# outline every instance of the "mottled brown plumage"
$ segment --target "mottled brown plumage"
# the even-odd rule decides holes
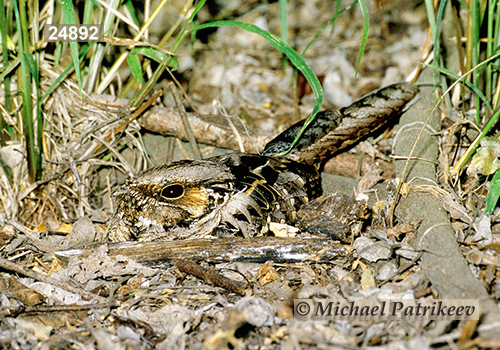
[[[300,207],[321,195],[320,176],[317,169],[322,160],[328,155],[350,145],[404,111],[417,92],[417,88],[411,84],[399,83],[376,91],[339,110],[322,112],[317,119],[309,125],[300,141],[286,158],[275,155],[289,149],[304,122],[299,122],[282,133],[267,145],[262,155],[239,153],[215,157],[204,160],[185,160],[152,168],[129,180],[115,192],[119,206],[109,223],[108,236],[109,241],[126,241],[130,240],[147,241],[162,239],[198,238],[239,234],[248,237],[267,232],[269,221],[294,224]],[[314,226],[315,219],[307,218],[309,211],[303,209],[301,219],[303,228],[309,229]],[[329,227],[328,218],[322,218],[320,232]],[[315,210],[319,212],[328,213],[332,210]],[[317,203],[335,203],[329,200]],[[352,222],[351,215],[345,222]]]
[[[241,232],[246,238],[266,229],[268,221],[286,222],[294,223],[296,212],[301,205],[321,194],[320,178],[316,168],[289,160],[242,153],[235,153],[197,161],[180,161],[150,169],[129,180],[116,191],[115,195],[119,201],[115,216],[111,219],[107,237],[112,241],[125,241],[130,240],[149,241],[159,239],[200,238],[212,235],[219,236]]]
[[[319,113],[309,125],[297,143],[286,158],[309,164],[320,164],[325,158],[350,146],[359,140],[391,122],[409,107],[417,94],[419,89],[414,85],[409,83],[397,83],[374,91],[358,99],[348,106],[335,110],[327,110]],[[293,141],[306,121],[302,120],[293,125],[267,144],[262,154],[267,156],[280,153],[289,149]]]

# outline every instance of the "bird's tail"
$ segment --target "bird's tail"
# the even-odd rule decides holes
[[[416,101],[419,89],[411,83],[397,83],[379,89],[366,95],[355,101],[351,105],[335,110],[328,110],[318,113],[316,117],[307,127],[298,141],[293,147],[286,157],[303,163],[320,165],[325,158],[349,146],[380,128],[392,122]],[[282,154],[290,149],[294,140],[304,125],[305,119],[291,126],[267,144],[261,155],[269,156]]]

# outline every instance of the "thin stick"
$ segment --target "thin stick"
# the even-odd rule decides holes
[[[175,145],[176,138],[172,136],[170,136],[168,141],[167,148],[167,153],[166,164],[168,164],[172,162],[174,157]]]
[[[220,287],[241,295],[247,295],[251,293],[251,290],[247,284],[242,282],[233,280],[226,277],[215,271],[210,269],[206,269],[194,262],[186,259],[182,259],[176,262],[176,267],[182,272],[190,274],[216,287]]]
[[[189,97],[189,96],[182,85],[175,76],[172,72],[168,67],[166,67],[166,71],[168,72],[172,79],[176,84],[182,93],[182,94],[186,100],[189,104],[193,112],[200,114],[199,113],[197,109],[191,101],[191,100]]]
[[[251,239],[231,237],[229,238],[144,242],[128,242],[108,244],[108,255],[112,257],[123,255],[130,257],[143,264],[157,267],[169,265],[173,261],[188,258],[193,261],[222,262],[244,261],[249,262],[264,262],[270,260],[277,262],[302,262],[306,261],[313,262],[324,262],[342,258],[348,256],[348,250],[342,245],[328,238],[300,238],[292,237],[288,238],[276,237],[255,237]],[[84,259],[98,249],[99,245],[92,245],[87,247],[55,252],[56,256],[64,260],[72,256]]]
[[[104,303],[98,303],[88,304],[78,305],[80,304],[62,305],[41,306],[25,308],[27,307],[1,307],[0,315],[10,317],[15,317],[20,314],[46,313],[49,312],[67,312],[74,311],[89,310],[112,307],[118,307],[120,303],[116,302],[106,302]]]
[[[173,83],[172,82],[168,84],[171,91],[175,101],[181,117],[191,148],[196,160],[197,159],[202,159],[202,156],[190,125],[186,114],[184,109],[179,100],[173,87]]]
[[[164,91],[160,90],[151,97],[148,101],[143,104],[134,112],[130,118],[122,123],[108,135],[104,139],[105,142],[109,142],[112,138],[120,132],[124,130],[131,122],[141,116],[144,111],[157,99],[162,96],[163,92]],[[106,147],[102,144],[98,144],[94,149],[92,153],[97,154],[102,148]]]
[[[42,282],[47,283],[70,292],[80,295],[89,300],[95,299],[101,302],[105,302],[107,300],[105,298],[101,297],[77,287],[72,286],[67,283],[62,282],[32,270],[29,270],[22,266],[16,263],[14,263],[6,259],[0,258],[0,267],[15,272]]]

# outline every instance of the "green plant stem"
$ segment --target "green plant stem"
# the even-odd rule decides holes
[[[488,9],[487,37],[486,53],[487,57],[491,57],[493,50],[493,36],[494,16],[494,12],[495,8],[494,3],[496,3],[496,0],[489,0]],[[492,68],[490,63],[486,67],[486,77],[485,94],[488,99],[492,99]]]
[[[500,57],[500,52],[497,52],[496,54],[490,57],[483,61],[473,68],[466,72],[461,76],[445,91],[443,95],[448,94],[455,86],[461,82],[466,80],[469,75],[473,73],[473,71],[480,69],[490,62],[496,60]],[[453,167],[450,171],[451,174],[457,174],[460,169],[465,163],[468,159],[472,153],[474,146],[478,146],[474,143],[479,142],[475,140],[473,144],[468,149],[465,153]],[[494,115],[490,119],[487,126],[491,127],[496,119],[494,119],[495,115],[498,113],[498,109],[496,109]],[[443,99],[441,97],[437,102],[434,108],[431,112],[432,114]],[[485,136],[489,129],[485,131],[486,125],[482,132]]]
[[[0,0],[0,33],[2,37],[2,51],[3,65],[4,69],[8,66],[9,62],[9,52],[7,46],[7,39],[8,35],[6,17],[5,11],[8,9],[5,7],[4,0]],[[11,79],[10,75],[6,75],[4,82],[5,102],[5,109],[7,112],[11,112],[12,106],[10,91],[10,85]],[[5,128],[4,121],[2,116],[0,116],[0,145],[4,146],[6,143],[8,135],[6,134],[7,130]]]
[[[184,16],[180,16],[174,24],[162,38],[159,43],[157,47],[163,48],[167,42],[172,36],[173,34],[182,23],[183,21]],[[119,97],[125,97],[132,88],[136,83],[134,79],[132,78],[130,79],[129,79],[127,83],[123,89]],[[150,61],[145,59],[142,63],[142,70],[145,71],[150,65]]]
[[[36,179],[37,181],[41,179],[42,172],[43,136],[44,123],[42,113],[40,94],[40,90],[39,59],[39,54],[37,50],[37,45],[33,45],[34,49],[33,55],[28,54],[31,64],[31,74],[36,84],[35,86],[36,98],[36,121],[37,119],[35,144],[36,150]],[[40,42],[38,25],[39,21],[39,0],[33,0],[33,7],[34,13],[29,17],[34,19],[34,39],[35,43]]]
[[[92,24],[92,19],[94,11],[95,6],[93,1],[85,1],[83,17],[83,19],[82,23],[85,24]]]
[[[91,59],[88,70],[89,72],[89,78],[87,84],[86,91],[89,93],[94,91],[95,85],[97,81],[98,74],[102,60],[104,56],[104,51],[105,45],[101,44],[97,44],[95,51]],[[115,16],[112,12],[108,10],[105,17],[104,24],[104,35],[108,36],[110,35],[114,25]],[[120,3],[120,0],[112,0],[111,4],[110,4],[112,8],[117,9]]]
[[[473,53],[474,56],[472,64],[475,65],[480,61],[480,33],[479,33],[481,25],[480,23],[481,21],[480,15],[479,3],[475,1],[471,1],[471,5],[473,10],[472,15],[474,23],[473,38],[473,44],[474,48]],[[479,96],[475,95],[476,117],[476,123],[479,125],[481,122],[481,105],[480,101]],[[477,70],[472,75],[472,81],[475,86],[478,86],[479,82],[479,75]]]
[[[367,6],[365,1],[363,0],[358,0],[358,3],[360,7],[364,22],[363,29],[362,37],[361,41],[360,48],[358,55],[358,60],[357,60],[355,76],[356,78],[359,68],[360,62],[362,58],[366,44],[368,36],[369,28],[369,16]]]
[[[19,5],[18,0],[13,0],[16,23],[19,39],[19,52],[21,63],[21,78],[19,82],[22,84],[22,91],[23,101],[22,112],[23,132],[26,143],[26,147],[29,178],[31,182],[35,182],[38,176],[37,171],[37,162],[36,160],[38,151],[35,143],[33,121],[33,104],[31,96],[32,86],[31,77],[28,63],[25,55],[29,55],[28,26],[25,9],[26,1],[22,0]]]
[[[130,104],[130,108],[136,108],[143,102],[146,97],[150,92],[162,74],[169,65],[172,59],[172,56],[166,56],[163,61],[158,67],[149,80],[144,84],[144,88],[138,91],[132,98]],[[205,3],[206,0],[201,0],[197,5],[192,12],[190,16],[185,22],[171,48],[169,51],[175,54],[183,41],[189,33],[187,30],[187,26],[192,22],[198,12]]]
[[[498,34],[500,30],[500,1],[499,1],[494,5],[496,5],[496,9],[495,14],[496,12],[494,28],[494,33],[496,33],[497,34],[493,36],[493,47],[498,47],[499,43],[499,36]],[[497,82],[495,90],[492,97],[492,104],[495,109],[498,107],[498,99],[500,92],[500,82],[497,80],[500,78],[500,74],[497,72],[495,72],[495,79]],[[494,61],[498,66],[498,60]],[[492,89],[493,91],[493,86]]]

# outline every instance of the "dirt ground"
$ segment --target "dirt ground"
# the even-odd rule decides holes
[[[356,75],[356,67],[364,20],[358,5],[352,6],[321,34],[304,55],[325,89],[323,109],[339,108],[376,89],[395,82],[415,80],[420,88],[420,98],[394,126],[369,137],[325,163],[322,179],[323,191],[365,199],[372,215],[361,231],[344,243],[317,236],[314,245],[304,247],[302,234],[289,231],[289,242],[272,241],[225,240],[194,243],[174,242],[144,244],[133,251],[129,245],[102,244],[108,218],[114,213],[113,189],[141,170],[176,159],[193,158],[192,150],[181,127],[175,100],[168,85],[168,74],[156,88],[164,91],[161,101],[128,126],[118,139],[109,141],[110,152],[101,157],[89,152],[132,111],[127,111],[128,98],[115,99],[110,91],[81,100],[77,91],[63,84],[44,106],[50,126],[45,131],[50,135],[43,183],[6,190],[4,178],[1,209],[0,347],[18,349],[353,349],[500,348],[500,314],[496,306],[500,297],[499,247],[499,224],[479,210],[485,194],[478,182],[467,187],[464,175],[457,181],[446,176],[455,157],[450,126],[463,122],[462,105],[444,104],[434,111],[436,97],[431,69],[417,70],[425,58],[428,26],[424,3],[397,0],[369,2],[370,28],[367,44]],[[190,100],[181,99],[192,123],[213,123],[201,115],[217,115],[211,131],[201,132],[194,128],[204,158],[235,150],[257,153],[276,135],[312,111],[314,96],[302,75],[298,80],[298,117],[293,92],[293,69],[284,63],[282,55],[260,37],[237,28],[220,27],[214,32],[201,32],[192,46],[188,41],[178,54],[179,68],[175,74]],[[479,299],[482,312],[481,321],[384,320],[366,321],[344,320],[305,321],[294,318],[293,299]],[[301,53],[320,28],[333,18],[333,2],[315,0],[289,2],[289,45]],[[232,13],[231,18],[258,25],[279,34],[279,2],[220,1],[214,13]],[[408,185],[395,210],[393,228],[377,222],[377,207],[388,211],[396,194],[397,179]],[[3,158],[12,159],[13,178],[21,179],[26,170],[16,156],[23,145],[15,144],[1,149]],[[151,43],[175,20],[170,6],[151,30]],[[119,74],[124,81],[131,74],[125,64]],[[200,14],[200,23],[212,19],[207,9]],[[232,126],[242,132],[243,141],[237,142]],[[449,61],[455,59],[451,44],[447,51]],[[293,249],[294,254],[281,254],[280,249]],[[478,132],[470,128],[472,140]]]

